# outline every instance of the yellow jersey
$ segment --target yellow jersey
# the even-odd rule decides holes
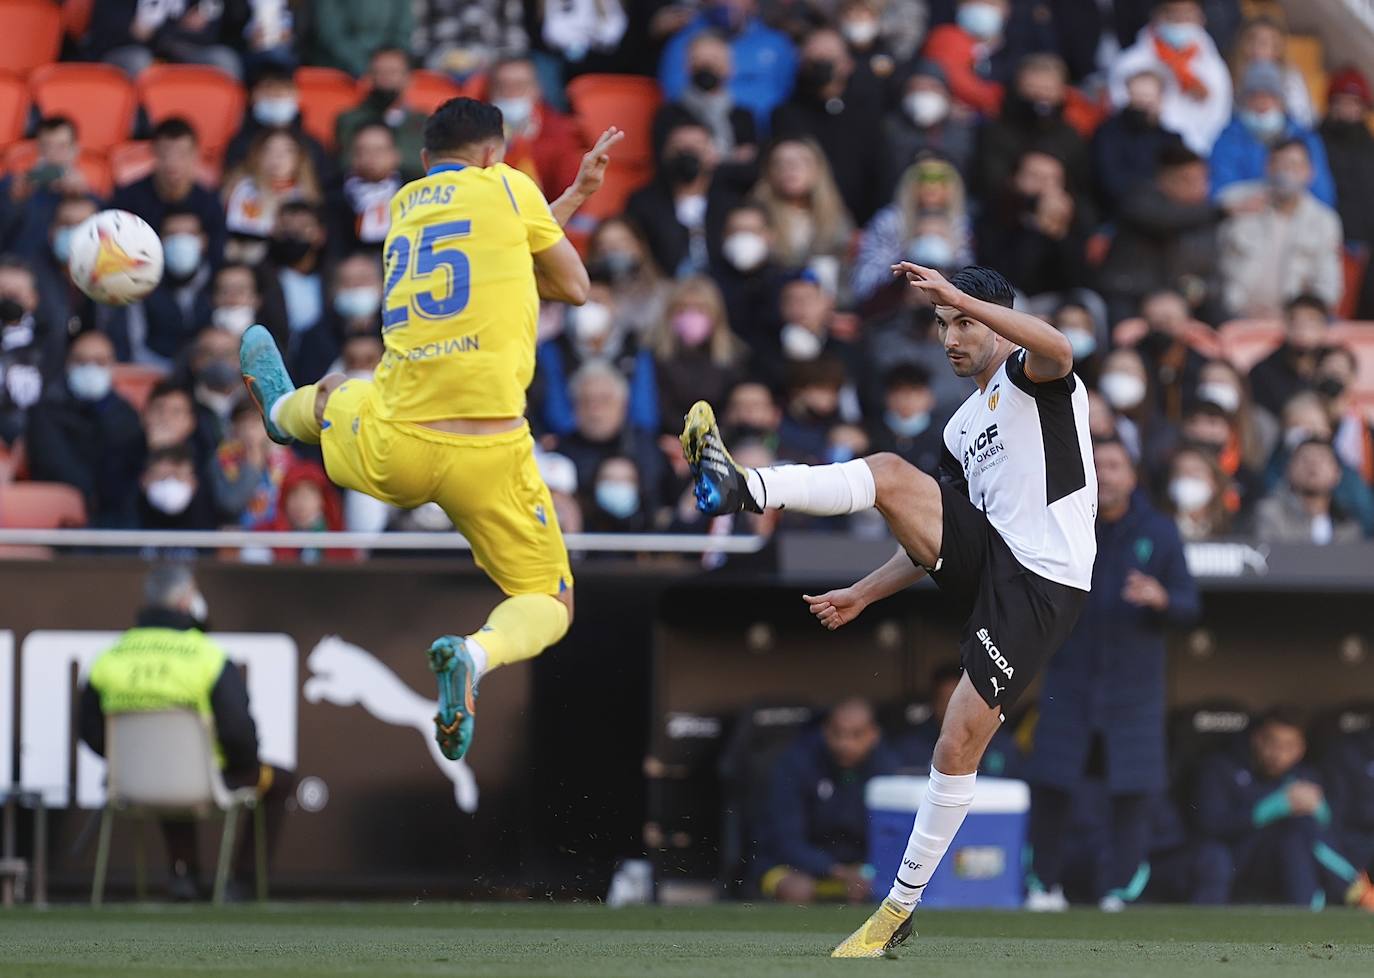
[[[384,246],[383,358],[374,375],[375,405],[380,417],[400,421],[423,422],[443,419],[521,417],[525,409],[525,391],[533,378],[539,301],[532,257],[565,237],[540,190],[527,175],[502,163],[485,168],[446,163],[433,166],[427,175],[402,187],[391,201],[391,226]]]

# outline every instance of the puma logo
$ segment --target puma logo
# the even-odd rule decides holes
[[[310,704],[325,701],[340,707],[360,706],[374,718],[390,725],[413,728],[421,735],[435,765],[453,783],[455,800],[460,810],[471,814],[477,810],[479,793],[474,774],[464,761],[451,761],[444,757],[433,735],[433,720],[438,708],[437,701],[418,694],[371,653],[336,636],[322,638],[306,659],[310,675],[304,685],[304,696]]]
[[[995,677],[990,677],[989,680],[994,690],[994,696],[999,698],[1003,690]]]

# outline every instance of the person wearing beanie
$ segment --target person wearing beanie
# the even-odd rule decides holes
[[[1369,82],[1357,68],[1347,65],[1331,75],[1329,86],[1326,116],[1320,126],[1319,132],[1326,149],[1336,191],[1337,207],[1342,223],[1346,242],[1374,245],[1374,138],[1367,126],[1368,113],[1373,102]],[[1374,318],[1374,280],[1367,276],[1356,306],[1355,317],[1359,319]]]
[[[1216,141],[1211,159],[1212,196],[1217,199],[1232,185],[1264,178],[1271,148],[1284,142],[1299,139],[1306,147],[1312,170],[1312,181],[1308,189],[1321,202],[1334,208],[1338,200],[1323,141],[1315,132],[1299,125],[1288,116],[1284,107],[1284,82],[1281,70],[1271,62],[1256,62],[1247,69],[1243,77],[1235,114]]]

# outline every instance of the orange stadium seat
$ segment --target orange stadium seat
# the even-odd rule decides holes
[[[103,153],[82,149],[77,161],[77,167],[94,194],[101,197],[107,197],[113,189],[110,167]],[[25,140],[10,145],[4,152],[0,168],[9,173],[24,172],[31,168],[37,160],[38,150],[36,140]]]
[[[110,65],[87,63],[60,63],[45,66],[35,71],[30,81],[35,103],[43,115],[66,115],[76,123],[80,145],[87,149],[104,150],[129,138],[137,109],[137,95],[133,85],[122,71]]]
[[[139,76],[137,83],[140,99],[151,123],[155,125],[169,117],[181,116],[197,131],[203,155],[217,158],[241,125],[246,99],[243,87],[230,75],[214,67],[195,65],[176,65],[164,64],[150,67]]]
[[[1276,320],[1234,320],[1222,324],[1218,331],[1225,357],[1242,372],[1246,372],[1276,348],[1282,340],[1283,332],[1282,324]]]
[[[138,411],[142,411],[153,388],[166,377],[166,372],[159,368],[141,364],[116,364],[112,370],[113,390]]]
[[[359,88],[353,78],[345,72],[335,68],[302,66],[294,75],[299,94],[303,129],[327,149],[334,149],[335,123],[339,115],[358,104],[361,97]]]
[[[465,94],[463,88],[446,75],[436,71],[420,69],[412,72],[411,81],[404,95],[404,104],[416,113],[430,114],[447,100]]]
[[[48,529],[85,526],[87,518],[83,497],[77,489],[64,483],[48,482],[13,482],[0,486],[0,527],[26,529]]]
[[[608,126],[615,125],[625,131],[625,139],[615,150],[603,187],[582,209],[579,217],[598,219],[621,213],[629,195],[649,181],[653,174],[652,121],[663,97],[654,79],[639,76],[588,74],[573,79],[567,86],[567,93],[587,145],[591,145]]]
[[[8,76],[0,76],[0,146],[22,138],[27,126],[30,103],[29,89],[22,80]]]
[[[0,67],[9,72],[25,77],[35,68],[55,61],[59,55],[62,35],[62,17],[60,8],[50,0],[5,0],[0,5]]]

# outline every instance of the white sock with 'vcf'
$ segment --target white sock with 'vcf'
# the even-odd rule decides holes
[[[943,774],[932,767],[925,796],[918,809],[905,853],[888,897],[909,911],[913,910],[962,823],[974,797],[976,774],[952,776]]]

